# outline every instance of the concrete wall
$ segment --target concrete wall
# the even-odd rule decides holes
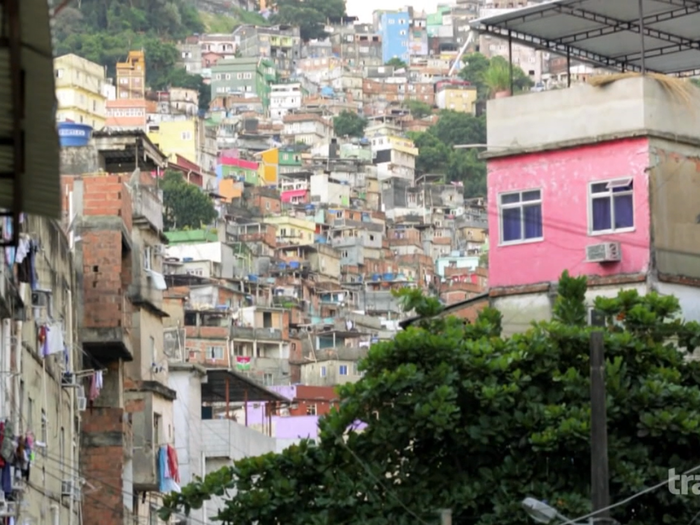
[[[60,493],[62,480],[78,479],[80,455],[78,428],[79,413],[76,406],[73,419],[70,418],[70,403],[75,389],[61,388],[62,373],[67,370],[64,353],[42,357],[41,343],[37,339],[37,328],[47,322],[49,314],[55,319],[70,320],[71,314],[75,321],[75,303],[70,307],[67,290],[73,288],[75,277],[67,240],[55,221],[29,215],[24,229],[42,246],[35,259],[38,287],[52,292],[49,298],[51,305],[50,309],[26,307],[25,312],[27,317],[21,327],[8,319],[0,325],[3,329],[0,344],[3,356],[0,363],[0,416],[15,419],[15,434],[24,436],[28,432],[32,432],[36,441],[47,443],[45,448],[36,448],[31,468],[30,482],[22,496],[22,518],[32,520],[36,523],[44,523],[42,510],[55,502],[48,495]],[[71,362],[70,371],[83,370],[81,353],[70,343],[75,341],[66,322],[62,329]],[[11,386],[16,376],[10,376],[10,372],[19,372],[21,400],[14,403]],[[69,517],[68,498],[64,498],[65,505],[58,504],[61,523],[68,523]],[[22,288],[25,304],[31,305],[30,290],[25,284]],[[79,502],[75,500],[73,522],[77,523]],[[12,348],[12,339],[20,341],[22,346]],[[75,439],[76,446],[71,464],[71,446]],[[18,347],[22,355],[19,359],[13,356]]]
[[[635,77],[618,81],[601,88],[585,84],[576,85],[568,89],[552,90],[513,97],[489,100],[487,106],[487,142],[499,148],[510,147],[517,149],[540,149],[548,145],[567,143],[590,143],[597,139],[636,135],[659,134],[675,137],[697,137],[697,116],[689,108],[700,107],[700,89],[695,96],[696,100],[685,101],[682,96],[673,96],[656,81],[648,77]]]
[[[700,267],[698,260],[700,249],[698,242],[700,238],[700,147],[659,139],[650,139],[650,192],[652,215],[652,237],[654,241],[654,248],[656,268],[662,279],[681,280],[694,280],[696,285],[700,279]]]
[[[547,321],[551,319],[553,303],[556,297],[556,292],[552,290],[532,293],[493,297],[490,305],[500,311],[503,316],[503,335],[508,336],[527,331],[531,326],[533,322]],[[596,297],[604,297],[611,298],[616,297],[620,290],[636,289],[641,295],[649,292],[646,283],[637,283],[635,284],[626,284],[590,287],[586,294],[586,303],[589,307],[593,306]]]
[[[332,360],[334,361],[323,361],[307,363],[301,366],[301,379],[303,384],[313,386],[334,386],[358,381],[361,376],[355,369],[356,361]],[[340,371],[341,366],[346,368],[347,374],[341,376]]]
[[[650,265],[650,223],[647,139],[629,139],[590,146],[490,160],[488,164],[488,202],[489,230],[494,237],[489,253],[489,283],[491,287],[518,286],[536,283],[556,281],[565,269],[575,275],[593,275],[604,276],[647,272]],[[589,184],[594,181],[602,181],[632,177],[634,184],[634,230],[623,233],[589,234]],[[505,192],[541,190],[543,237],[516,243],[502,244],[499,196]],[[601,264],[585,262],[586,246],[606,241],[619,241],[622,245],[622,262]]]
[[[182,366],[178,369],[171,369],[168,380],[169,387],[176,392],[177,398],[173,404],[174,438],[174,445],[178,456],[181,485],[186,485],[194,480],[194,476],[202,476],[206,473],[202,451],[203,438],[201,414],[201,387],[202,375],[192,367]],[[193,510],[190,515],[193,521],[200,523],[205,521],[204,509]]]

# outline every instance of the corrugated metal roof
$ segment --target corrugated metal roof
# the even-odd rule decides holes
[[[21,35],[21,62],[24,73],[25,98],[24,120],[25,144],[24,148],[25,168],[22,178],[23,186],[23,203],[14,203],[13,183],[11,179],[0,180],[0,208],[13,209],[19,208],[24,212],[55,218],[61,218],[59,159],[59,144],[55,121],[56,100],[55,95],[52,49],[48,4],[46,0],[22,0],[19,4]],[[12,139],[12,100],[10,54],[8,47],[1,47],[0,52],[0,143],[6,143]],[[14,163],[12,146],[0,145],[0,172],[14,172]],[[7,22],[0,12],[0,23],[4,27]]]
[[[572,58],[600,66],[627,71],[641,71],[643,48],[646,70],[671,75],[692,76],[700,73],[700,0],[643,0],[640,17],[639,0],[554,0],[546,3],[476,20],[471,25],[476,31],[506,39],[510,36],[513,42],[551,51],[563,55],[569,53]],[[644,45],[642,49],[642,32],[644,36]]]

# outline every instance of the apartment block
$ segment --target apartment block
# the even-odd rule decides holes
[[[107,116],[106,99],[103,93],[106,81],[104,68],[100,65],[89,61],[74,54],[68,54],[54,59],[54,66],[56,90],[56,96],[58,103],[56,114],[57,121],[68,121],[90,125],[94,129],[102,129],[105,125]]]

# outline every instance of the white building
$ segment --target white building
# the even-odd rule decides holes
[[[270,100],[270,115],[273,120],[281,120],[291,111],[300,109],[302,104],[302,92],[300,83],[294,83],[290,84],[275,84],[271,85]]]
[[[320,142],[329,140],[332,130],[332,125],[327,121],[317,115],[309,114],[296,114],[283,117],[283,121],[284,125],[283,134],[285,141],[289,143],[301,143],[309,145],[314,145]]]
[[[250,428],[247,414],[236,414],[236,410],[245,405],[244,401],[260,404],[267,402],[277,403],[289,401],[283,396],[263,388],[241,374],[223,369],[209,369],[188,363],[169,363],[169,386],[178,393],[173,405],[174,415],[174,446],[178,455],[181,485],[186,485],[194,480],[195,476],[203,477],[240,459],[278,451],[277,439],[271,437],[272,429],[269,425],[259,429]],[[223,498],[215,497],[201,508],[192,510],[189,520],[194,523],[209,523],[223,506]]]

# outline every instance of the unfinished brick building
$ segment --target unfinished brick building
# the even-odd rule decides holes
[[[83,502],[83,515],[86,522],[104,525],[120,525],[147,518],[158,506],[158,475],[156,460],[159,448],[173,441],[172,404],[176,394],[168,388],[167,361],[163,354],[162,293],[165,283],[162,274],[162,199],[151,173],[165,164],[166,159],[140,130],[114,133],[96,132],[88,146],[63,149],[62,177],[68,228],[75,244],[75,260],[78,268],[77,315],[85,367],[103,371],[101,384],[86,384],[87,409],[82,413],[81,470],[94,490],[90,499]]]

